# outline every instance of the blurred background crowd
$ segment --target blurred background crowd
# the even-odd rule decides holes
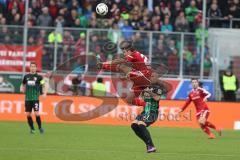
[[[206,39],[208,36],[208,30],[203,31],[201,27],[202,9],[202,0],[119,0],[105,1],[109,7],[109,13],[104,17],[99,17],[95,12],[95,8],[99,1],[93,0],[31,0],[29,5],[28,20],[27,24],[29,28],[28,37],[28,45],[44,45],[42,64],[44,70],[49,70],[53,69],[53,63],[54,56],[55,42],[59,43],[57,50],[58,54],[56,63],[61,64],[67,59],[74,56],[85,55],[88,47],[89,54],[99,55],[104,60],[111,59],[117,51],[117,47],[112,47],[112,50],[106,51],[103,46],[110,41],[116,45],[120,40],[132,39],[135,47],[144,54],[149,54],[149,48],[152,44],[152,61],[157,63],[160,61],[169,66],[169,73],[174,75],[179,74],[180,52],[181,46],[180,42],[181,38],[179,34],[175,36],[174,32],[184,32],[192,35],[184,35],[183,62],[183,73],[186,75],[194,75],[199,74],[201,59],[200,52],[202,32],[205,32]],[[19,26],[24,24],[25,0],[0,0],[0,43],[5,44],[22,44],[23,27],[9,27],[9,25]],[[228,20],[235,18],[240,18],[240,5],[239,0],[207,0],[207,17],[214,18],[207,22],[207,26],[224,27],[229,25]],[[205,77],[209,75],[212,62],[208,47],[207,45],[205,49],[204,72]],[[109,31],[93,31],[87,35],[86,29],[90,28],[107,29]],[[152,43],[150,44],[149,33],[144,31],[162,31],[160,32],[152,32]],[[238,20],[232,27],[239,27]],[[86,36],[89,36],[89,46],[86,45],[87,41]],[[222,17],[222,21],[215,20]],[[53,27],[58,29],[50,28]]]

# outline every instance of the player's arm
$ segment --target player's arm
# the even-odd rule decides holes
[[[20,86],[20,92],[25,93],[26,88],[26,84],[27,80],[25,75],[23,79],[23,80]]]
[[[115,60],[104,62],[107,64],[121,64],[127,61],[123,58],[116,58],[118,59],[113,59]]]
[[[25,93],[25,84],[22,83],[20,86],[20,92]]]
[[[201,88],[202,94],[203,98],[204,96],[203,100],[206,101],[207,101],[208,97],[209,99],[211,95],[211,93],[206,90],[207,89]]]
[[[188,98],[183,106],[180,110],[180,112],[183,112],[188,106],[191,102],[191,99],[189,95]]]

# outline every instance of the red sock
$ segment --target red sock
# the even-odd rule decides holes
[[[207,126],[205,125],[201,125],[201,129],[206,133],[209,135],[211,134],[211,132]]]
[[[207,121],[205,125],[211,128],[216,130],[216,126],[210,122]]]
[[[132,104],[138,106],[143,106],[144,107],[146,103],[147,102],[143,102],[145,101],[139,98],[135,98],[132,100]]]
[[[117,72],[119,71],[118,67],[119,66],[115,64],[103,63],[102,68],[102,69],[110,71]]]

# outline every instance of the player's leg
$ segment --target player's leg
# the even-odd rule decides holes
[[[153,152],[157,151],[156,150],[156,148],[155,148],[152,140],[151,135],[147,128],[148,124],[147,126],[146,122],[144,122],[145,120],[143,121],[138,121],[138,125],[142,135],[143,135],[144,139],[145,139],[145,143],[147,147],[147,151],[148,153]]]
[[[39,101],[34,101],[34,115],[35,113],[36,120],[40,133],[44,133],[44,131],[42,127],[41,116],[40,118],[39,109]]]
[[[145,138],[142,134],[140,129],[138,125],[138,120],[134,120],[131,125],[131,127],[135,134],[146,144],[147,142],[145,139]],[[138,118],[139,117],[135,118],[138,119]],[[140,116],[142,115],[137,115]]]
[[[213,133],[211,133],[211,132],[206,122],[207,122],[207,119],[209,115],[209,111],[207,110],[203,110],[205,111],[201,111],[198,115],[197,117],[198,121],[198,122],[202,130],[208,135],[209,139],[214,139],[215,137]]]
[[[206,115],[206,120],[205,125],[208,127],[213,129],[217,131],[219,136],[223,135],[222,134],[222,129],[217,127],[215,127],[217,126],[212,123],[208,121],[208,118],[210,114],[209,111],[207,117]]]
[[[31,114],[32,110],[32,105],[31,101],[25,101],[25,110],[27,118],[27,121],[30,128],[30,133],[32,133],[32,135],[35,131],[32,118]]]

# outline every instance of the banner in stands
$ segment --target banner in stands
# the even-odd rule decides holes
[[[0,71],[11,71],[20,72],[22,71],[23,63],[23,46],[7,45],[0,45]],[[42,60],[41,62],[42,56],[42,46],[28,46],[27,48],[26,61],[26,65],[28,70],[31,61],[35,61],[37,64],[39,72],[40,70],[41,72],[42,64]]]
[[[44,99],[40,99],[40,112],[42,116],[44,122],[67,123],[78,123],[93,124],[116,125],[130,125],[138,113],[140,113],[143,107],[129,106],[120,99],[116,98],[105,98],[89,97],[81,96],[83,97],[65,96],[49,96]],[[197,128],[199,127],[196,121],[195,114],[195,108],[192,103],[189,108],[180,115],[176,113],[178,113],[180,107],[186,102],[183,101],[167,100],[160,101],[159,117],[154,126],[175,127],[184,127]],[[239,103],[215,102],[207,102],[210,109],[210,115],[209,120],[218,126],[222,127],[226,129],[240,129],[240,112]],[[24,95],[20,94],[0,94],[1,97],[0,102],[0,120],[9,121],[27,121],[24,112]],[[59,105],[59,102],[65,101],[70,102],[70,112],[66,112],[66,108],[61,110],[61,106],[63,109],[65,104]],[[78,116],[80,114],[84,114],[81,116],[87,120],[82,120]],[[62,112],[66,117],[60,117]],[[105,102],[106,102],[104,106],[100,105]]]

